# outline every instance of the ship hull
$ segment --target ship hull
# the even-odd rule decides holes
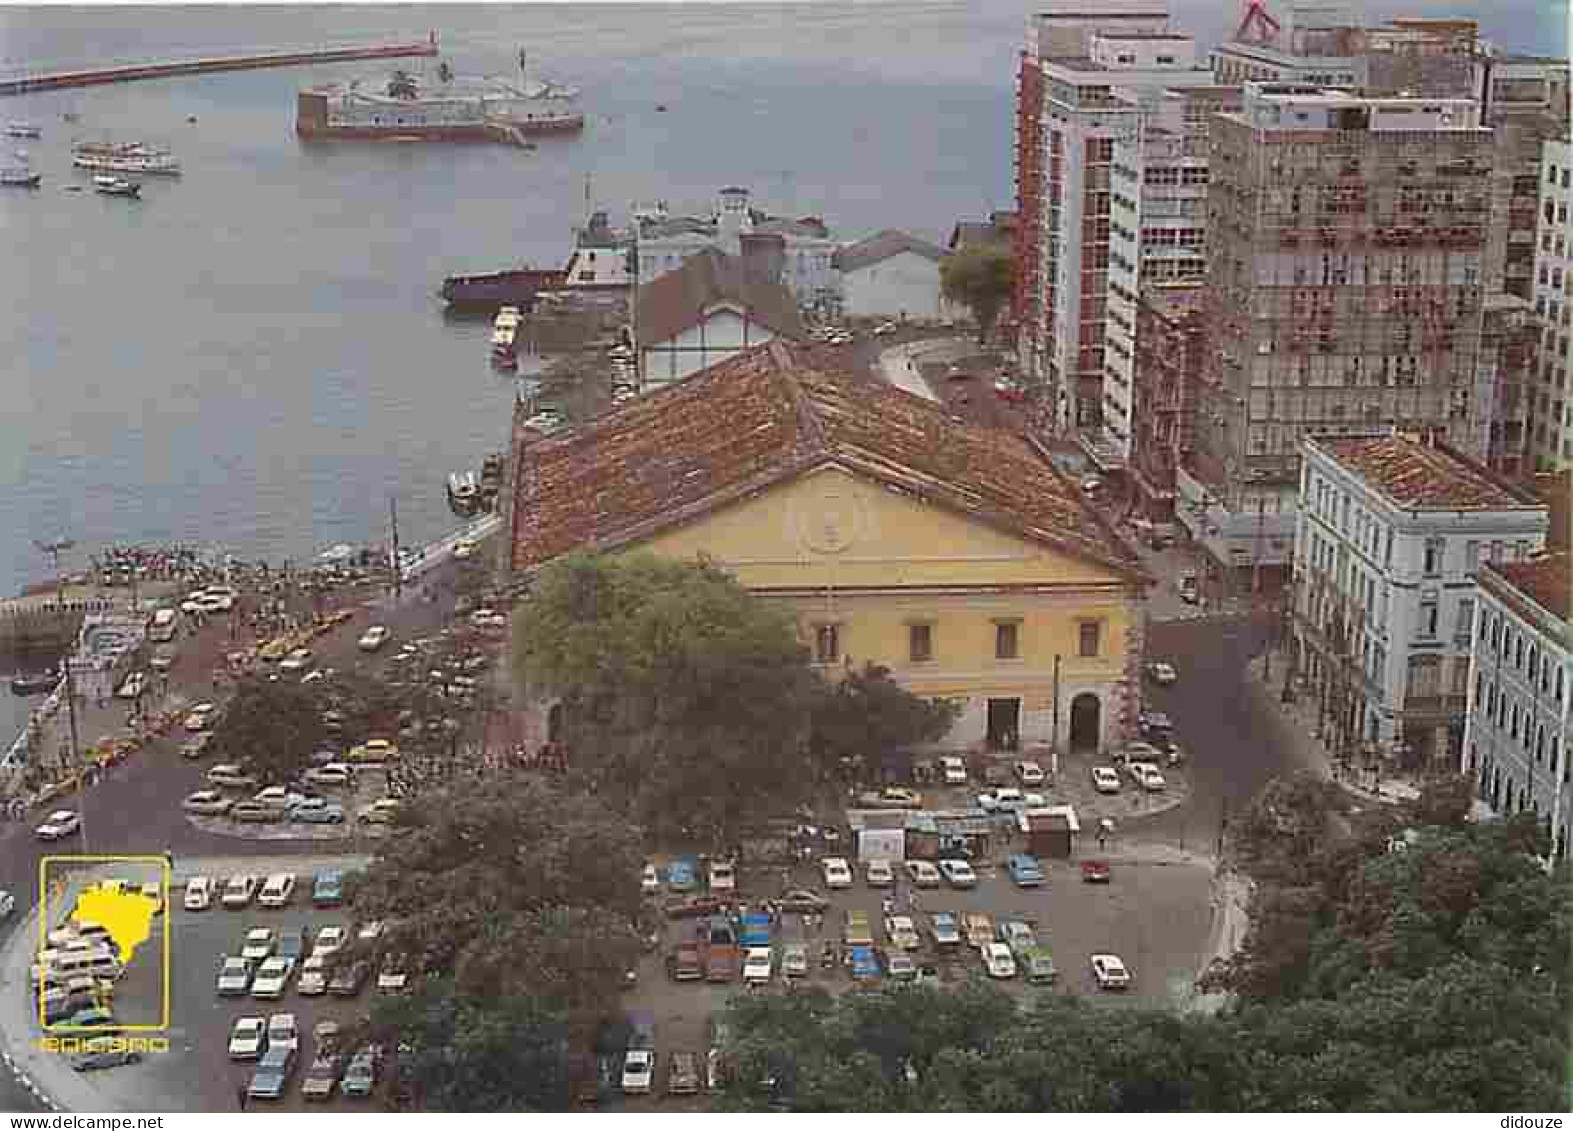
[[[540,291],[565,287],[567,280],[566,272],[559,270],[530,270],[526,269],[470,276],[452,276],[443,281],[439,294],[450,307],[473,309],[494,309],[508,304],[529,310]]]
[[[584,115],[567,115],[559,117],[512,120],[503,129],[483,123],[429,125],[369,126],[327,125],[298,120],[296,131],[301,140],[313,142],[376,142],[505,143],[511,140],[509,133],[523,137],[575,135],[583,131],[585,123]]]

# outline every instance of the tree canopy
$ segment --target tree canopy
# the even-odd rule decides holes
[[[214,729],[210,750],[216,760],[235,763],[267,785],[284,784],[295,780],[310,765],[310,756],[329,735],[322,721],[322,695],[315,689],[292,681],[249,678],[241,681]]]
[[[341,961],[396,961],[412,978],[415,993],[409,998],[378,999],[370,1022],[374,1032],[405,1048],[400,1061],[412,1072],[419,1103],[432,1109],[513,1110],[550,1106],[556,1084],[523,1069],[536,1061],[557,1063],[570,1042],[587,1043],[597,1020],[616,1007],[626,972],[636,966],[640,950],[640,833],[593,799],[521,773],[506,772],[483,781],[461,779],[449,788],[420,795],[400,812],[393,835],[382,841],[375,861],[350,884],[349,904],[356,919],[387,924],[378,940],[352,944]]]
[[[912,695],[894,681],[888,668],[870,663],[862,669],[850,672],[840,681],[823,687],[812,712],[809,742],[822,777],[850,774],[857,779],[868,769],[867,763],[884,752],[936,742],[947,734],[959,715],[960,705],[946,701],[931,701]]]
[[[1015,261],[1010,249],[995,246],[981,245],[953,253],[941,263],[941,287],[946,300],[969,307],[979,328],[979,342],[984,341],[1014,291]]]

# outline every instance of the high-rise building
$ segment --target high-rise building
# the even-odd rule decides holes
[[[1573,146],[1566,141],[1545,142],[1538,196],[1538,239],[1534,264],[1534,308],[1539,330],[1538,370],[1531,381],[1528,395],[1531,413],[1530,456],[1535,470],[1549,471],[1573,466],[1573,328],[1573,226],[1569,222],[1569,207],[1573,200]]]
[[[1194,38],[1170,30],[1165,0],[1106,0],[1092,13],[1084,3],[1057,1],[1031,18],[1018,86],[1018,291],[1014,308],[1020,364],[1039,395],[1043,424],[1099,430],[1102,410],[1103,344],[1109,264],[1111,172],[1115,139],[1134,129],[1143,104],[1167,88],[1210,84],[1210,71],[1199,63]]]
[[[1167,369],[1168,361],[1141,348],[1139,308],[1148,288],[1200,282],[1206,271],[1205,239],[1208,173],[1207,130],[1214,114],[1241,108],[1241,88],[1204,86],[1160,91],[1155,99],[1124,92],[1119,96],[1136,111],[1134,128],[1115,139],[1112,165],[1109,257],[1101,433],[1083,432],[1082,443],[1101,471],[1118,471],[1134,462],[1137,431],[1148,423],[1139,418],[1137,387],[1145,379],[1137,371],[1143,355]],[[1171,306],[1165,299],[1154,297],[1155,306]],[[1164,384],[1163,374],[1154,374],[1158,385]]]
[[[1293,537],[1300,438],[1308,434],[1346,435],[1397,423],[1466,443],[1474,415],[1491,412],[1477,387],[1484,304],[1482,279],[1492,140],[1472,99],[1368,97],[1313,86],[1248,83],[1240,112],[1216,115],[1210,130],[1207,302],[1212,343],[1198,409],[1196,450],[1178,476],[1178,516],[1222,567],[1285,566]]]

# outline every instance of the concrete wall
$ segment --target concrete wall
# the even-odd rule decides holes
[[[910,251],[904,251],[885,260],[842,274],[841,283],[845,314],[856,317],[919,318],[950,318],[948,304],[943,301],[940,280],[940,263]]]

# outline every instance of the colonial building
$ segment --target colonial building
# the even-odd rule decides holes
[[[1471,628],[1475,619],[1475,575],[1483,564],[1525,561],[1544,546],[1548,525],[1547,508],[1531,493],[1448,447],[1391,433],[1364,437],[1314,437],[1304,439],[1293,597],[1297,672],[1318,703],[1332,749],[1351,763],[1379,756],[1416,766],[1440,759],[1456,765],[1469,686]]]
[[[1509,814],[1529,810],[1545,820],[1555,858],[1568,855],[1568,827],[1573,815],[1573,727],[1569,706],[1573,697],[1573,557],[1566,550],[1517,562],[1483,566],[1479,573],[1467,724],[1461,771],[1477,783],[1479,796],[1498,813]]]
[[[1130,736],[1136,722],[1145,576],[1134,553],[1030,437],[962,422],[928,401],[846,372],[834,351],[775,342],[743,353],[568,431],[545,437],[516,425],[505,519],[512,572],[525,575],[572,551],[647,552],[683,559],[707,558],[723,565],[748,589],[791,610],[805,644],[828,674],[881,663],[915,694],[959,700],[964,710],[948,741],[957,747],[1108,747]]]
[[[938,246],[901,231],[889,229],[838,250],[832,260],[838,276],[842,312],[848,316],[938,320],[950,316],[949,305],[942,295],[940,266],[950,253]]]
[[[790,291],[778,281],[755,274],[749,263],[707,247],[688,258],[681,266],[638,288],[633,323],[639,358],[641,387],[646,389],[670,383],[776,337],[801,338],[805,329]]]

